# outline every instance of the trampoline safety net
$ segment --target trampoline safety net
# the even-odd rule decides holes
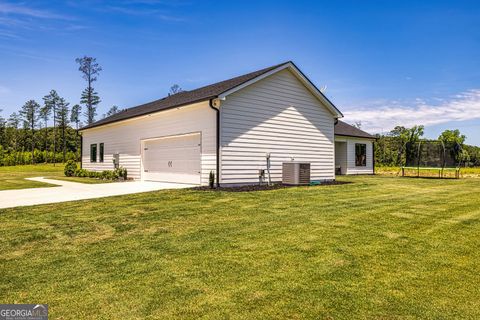
[[[406,158],[405,167],[442,168],[458,168],[460,165],[461,146],[457,144],[451,145],[446,145],[441,141],[421,141],[414,143],[407,143],[406,148]]]

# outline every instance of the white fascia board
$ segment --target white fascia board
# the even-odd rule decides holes
[[[337,118],[343,118],[343,114],[323,95],[309,79],[305,77],[301,71],[300,71],[293,63],[289,62],[276,68],[257,77],[238,86],[224,92],[217,97],[222,100],[225,100],[227,96],[244,88],[265,78],[276,73],[285,69],[289,68],[292,72],[304,85],[316,98],[322,102],[333,115]]]

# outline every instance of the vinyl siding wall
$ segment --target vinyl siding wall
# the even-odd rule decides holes
[[[208,185],[208,175],[211,170],[216,171],[216,113],[208,106],[208,102],[203,102],[161,112],[91,129],[82,132],[83,138],[83,149],[82,158],[83,168],[97,171],[113,169],[113,154],[120,153],[120,166],[127,168],[129,177],[136,179],[141,179],[141,140],[149,138],[167,136],[197,132],[201,132],[201,180],[203,185]],[[105,154],[104,163],[90,162],[90,146],[94,143],[99,144],[104,142]],[[99,157],[99,147],[97,147],[97,162]]]
[[[311,180],[334,180],[334,116],[304,86],[289,70],[283,70],[228,96],[221,106],[221,183],[228,184],[258,183],[258,169],[266,169],[265,153],[271,153],[271,172],[273,181],[281,181],[282,175],[282,162],[295,161],[311,162]]]

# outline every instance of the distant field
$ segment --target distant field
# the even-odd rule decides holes
[[[342,176],[337,179],[347,184],[312,187],[296,187],[269,191],[236,193],[189,190],[170,190],[82,201],[0,210],[0,302],[5,303],[48,302],[51,319],[369,319],[480,319],[480,252],[478,248],[480,225],[480,180],[470,178],[454,180],[400,178],[377,175],[373,176]]]
[[[10,166],[0,167],[0,190],[24,189],[28,188],[49,187],[53,187],[56,185],[40,182],[27,180],[24,178],[37,177],[43,176],[42,177],[75,182],[85,183],[89,184],[96,183],[106,183],[112,181],[105,181],[97,179],[88,178],[68,177],[64,177],[64,165],[58,163],[54,166],[53,164],[44,164],[28,165]]]
[[[375,169],[376,174],[394,176],[402,176],[401,167],[391,167],[377,166]],[[480,167],[473,168],[460,168],[460,174],[461,178],[480,178]],[[438,170],[434,169],[435,170],[421,170],[420,175],[424,177],[438,177]],[[405,176],[416,176],[418,171],[414,169],[405,169]],[[444,170],[444,176],[453,178],[455,174],[453,170]]]

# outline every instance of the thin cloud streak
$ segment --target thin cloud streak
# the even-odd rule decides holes
[[[152,16],[164,21],[173,22],[181,22],[185,21],[185,19],[178,17],[165,14],[160,10],[153,8],[140,8],[142,9],[129,7],[110,6],[106,8],[106,11],[114,12],[127,15],[140,16]]]
[[[4,2],[0,2],[0,13],[4,14],[15,15],[19,15],[26,16],[34,18],[51,19],[70,20],[71,18],[64,15],[60,15],[49,11],[36,9],[30,7],[12,4]]]
[[[447,99],[441,101],[436,105],[429,104],[418,98],[412,105],[406,105],[396,101],[379,105],[375,105],[349,110],[344,112],[346,122],[355,122],[360,121],[362,124],[362,129],[374,133],[388,132],[398,125],[409,127],[416,125],[432,126],[453,121],[463,121],[476,119],[480,119],[480,89],[472,89]]]

